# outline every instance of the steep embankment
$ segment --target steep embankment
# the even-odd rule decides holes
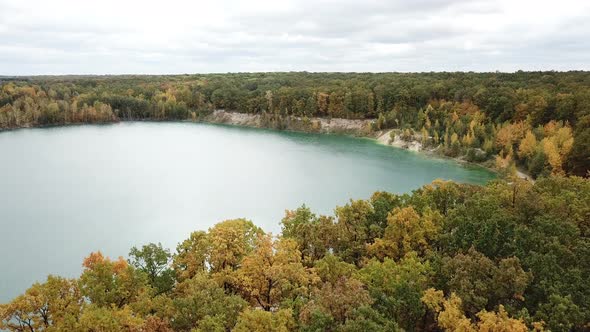
[[[418,152],[423,150],[422,142],[421,144],[416,138],[408,141],[402,139],[400,134],[393,129],[389,129],[391,130],[380,131],[376,139],[379,143],[395,147],[409,150]]]
[[[315,133],[333,133],[375,138],[378,134],[371,130],[372,120],[347,119],[335,118],[318,118],[320,117],[305,118],[292,116],[285,118],[277,119],[274,115],[248,114],[221,110],[217,110],[212,113],[201,118],[200,121],[210,123],[218,123],[260,128],[268,128],[306,132]]]
[[[402,139],[400,133],[394,129],[377,131],[373,130],[373,124],[374,120],[362,119],[322,118],[317,117],[305,118],[292,116],[278,120],[274,115],[248,114],[221,110],[217,110],[210,114],[200,118],[199,121],[210,123],[216,123],[259,128],[267,128],[315,133],[332,133],[371,138],[382,144],[418,152],[424,149],[419,139],[415,137],[409,140]],[[427,151],[433,153],[433,148]]]
[[[293,117],[283,118],[278,122],[272,115],[248,114],[221,110],[217,110],[199,120],[209,123],[218,123],[259,128],[269,128],[316,133],[335,133],[376,139],[380,143],[386,145],[418,152],[424,150],[422,145],[417,138],[410,140],[403,140],[398,132],[393,129],[388,130],[376,131],[372,129],[373,120],[361,119],[323,118],[316,117],[310,118]]]

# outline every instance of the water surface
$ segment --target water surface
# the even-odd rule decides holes
[[[218,221],[241,217],[249,218],[267,231],[277,232],[285,209],[293,209],[305,203],[316,213],[331,214],[335,206],[344,204],[351,198],[368,198],[374,191],[383,190],[399,193],[407,192],[439,178],[480,184],[492,178],[492,174],[480,168],[467,168],[449,160],[435,159],[407,151],[380,145],[370,140],[331,135],[306,134],[189,123],[123,123],[112,125],[18,130],[0,133],[0,304],[21,293],[34,282],[44,280],[48,273],[72,277],[80,275],[82,258],[92,251],[100,250],[111,257],[125,256],[131,246],[157,241],[172,249],[193,230],[205,230]]]

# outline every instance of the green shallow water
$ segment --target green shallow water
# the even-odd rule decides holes
[[[331,214],[335,205],[343,205],[351,198],[368,198],[374,191],[383,190],[398,193],[408,192],[438,178],[474,183],[484,183],[495,176],[482,168],[462,166],[450,160],[430,158],[424,155],[380,145],[371,140],[332,135],[319,135],[190,123],[123,123],[112,125],[18,130],[0,133],[0,228],[3,234],[0,244],[0,302],[5,302],[48,274],[56,274],[73,277],[80,275],[82,258],[92,251],[100,250],[108,256],[125,256],[131,246],[157,241],[172,249],[193,230],[204,230],[220,220],[241,217],[249,218],[266,230],[277,234],[284,209],[293,209],[305,203],[317,213]]]

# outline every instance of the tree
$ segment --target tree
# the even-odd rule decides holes
[[[462,310],[462,302],[460,298],[452,293],[449,299],[445,299],[442,291],[437,291],[431,287],[430,289],[426,290],[422,299],[426,306],[435,313],[437,323],[440,328],[447,330],[466,332],[475,332],[476,330],[472,323],[464,314]]]
[[[191,232],[189,239],[185,240],[177,246],[177,252],[173,258],[173,269],[175,272],[177,280],[181,281],[192,278],[199,273],[206,270],[207,257],[209,252],[209,239],[207,233],[202,231]]]
[[[545,322],[550,331],[561,332],[571,331],[575,326],[584,323],[583,319],[583,315],[580,309],[572,300],[571,296],[566,296],[564,297],[553,293],[549,298],[549,301],[540,305],[535,317],[537,319]]]
[[[243,260],[238,276],[240,288],[247,297],[251,300],[252,304],[258,306],[267,311],[277,308],[281,301],[288,299],[292,300],[307,293],[307,287],[312,281],[312,275],[302,264],[301,255],[294,240],[284,238],[273,242],[271,235],[260,236],[257,242],[257,248]]]
[[[91,304],[84,311],[80,317],[80,327],[82,331],[104,331],[113,332],[117,331],[130,332],[141,332],[145,321],[141,318],[136,316],[128,306],[124,306],[121,308],[99,306]]]
[[[335,209],[335,214],[337,218],[337,222],[335,225],[335,230],[336,240],[334,246],[334,252],[346,261],[359,265],[362,257],[366,250],[366,244],[372,242],[370,238],[370,221],[371,215],[375,212],[369,202],[362,200],[351,200],[349,204]]]
[[[509,317],[503,306],[499,305],[498,312],[489,312],[485,310],[480,311],[477,315],[477,320],[474,322],[465,316],[462,309],[462,299],[452,292],[448,299],[444,298],[443,292],[431,288],[425,291],[422,300],[429,309],[435,313],[436,320],[439,327],[445,330],[468,332],[473,332],[477,331],[484,332],[491,332],[495,331],[504,332],[512,331],[519,332],[525,332],[530,330],[522,319],[517,319]],[[534,325],[539,327],[539,324]]]
[[[283,309],[276,312],[271,312],[267,311],[246,309],[239,317],[237,325],[233,331],[238,332],[285,332],[292,331],[296,325],[290,309]]]
[[[499,305],[498,312],[488,312],[484,310],[478,313],[477,316],[479,320],[478,324],[478,331],[485,332],[505,331],[508,332],[526,332],[530,330],[526,325],[522,319],[517,319],[509,317],[509,316],[504,307],[505,306]]]
[[[548,163],[551,165],[553,174],[562,174],[563,170],[562,169],[563,160],[559,152],[558,148],[553,140],[546,138],[541,141],[544,153],[547,157]]]
[[[520,193],[515,187],[503,182],[492,182],[482,190],[474,192],[463,204],[459,205],[445,218],[442,231],[444,235],[439,237],[440,241],[439,248],[452,256],[460,252],[466,252],[472,247],[479,252],[490,258],[513,256],[515,252],[515,230],[518,224],[515,216],[509,208],[519,202]]]
[[[394,208],[402,205],[407,197],[385,192],[374,192],[370,199],[370,203],[373,208],[373,212],[370,216],[369,227],[370,238],[375,238],[382,237],[387,225],[387,216]]]
[[[322,258],[330,248],[331,236],[333,232],[333,223],[332,218],[323,216],[319,217],[312,213],[309,208],[304,205],[296,210],[287,210],[284,217],[281,222],[282,228],[282,236],[296,241],[298,249],[301,253],[301,258],[303,263],[308,266],[312,265],[314,261]]]
[[[422,263],[415,253],[409,253],[398,263],[388,258],[381,262],[376,260],[372,260],[358,272],[358,276],[361,281],[367,285],[369,293],[376,302],[372,305],[385,317],[390,317],[401,327],[407,330],[414,329],[419,326],[424,314],[424,309],[421,302],[422,293],[424,292],[429,284],[430,277],[433,272],[428,262]]]
[[[532,157],[535,151],[537,144],[536,138],[534,134],[529,130],[528,130],[525,136],[521,141],[519,145],[518,154],[519,158],[527,159]]]
[[[9,331],[48,331],[71,330],[77,329],[79,316],[84,306],[83,298],[76,281],[53,276],[49,276],[43,284],[36,283],[23,294],[6,304],[0,304],[0,329],[5,329]]]
[[[323,283],[319,289],[313,291],[312,298],[303,308],[299,317],[304,329],[311,329],[333,330],[345,324],[347,320],[354,318],[356,310],[364,306],[371,305],[373,301],[363,284],[358,279],[343,277],[338,279],[335,283]]]
[[[442,274],[447,281],[448,290],[461,298],[466,312],[472,317],[480,311],[486,309],[490,310],[501,304],[509,304],[514,307],[518,305],[523,299],[524,291],[532,279],[531,274],[524,271],[520,265],[518,258],[504,258],[497,264],[472,248],[465,254],[458,253],[454,258],[443,258]]]
[[[423,255],[430,247],[429,243],[434,240],[438,233],[440,228],[441,218],[440,214],[429,209],[426,210],[422,217],[411,206],[403,208],[396,208],[387,216],[388,225],[386,229],[383,238],[375,240],[375,243],[368,246],[368,252],[373,255],[381,259],[388,257],[398,259],[413,251],[417,251]]]
[[[574,135],[574,140],[571,152],[568,159],[568,168],[571,174],[579,176],[587,176],[590,171],[590,115],[587,115],[579,119],[577,128]]]
[[[386,316],[381,314],[370,306],[366,305],[353,310],[351,316],[340,329],[341,331],[346,332],[366,331],[371,332],[393,332],[402,331],[394,320]]]
[[[204,272],[201,272],[191,278],[182,282],[176,287],[172,301],[172,310],[171,319],[173,328],[178,331],[191,331],[195,330],[212,331],[225,331],[233,329],[237,321],[239,313],[247,307],[247,302],[237,295],[227,294],[222,287],[221,287]]]
[[[548,137],[546,137],[541,141],[541,145],[554,174],[563,174],[563,165],[574,144],[574,140],[570,126],[561,127],[559,124],[552,123],[545,125],[545,132],[548,133]]]
[[[406,205],[411,205],[416,211],[421,213],[429,208],[437,211],[444,216],[447,216],[451,210],[458,206],[464,204],[465,200],[477,191],[477,187],[465,184],[461,184],[451,181],[447,181],[438,179],[430,183],[425,185],[421,188],[417,189],[411,197]]]
[[[340,257],[329,254],[320,260],[316,261],[314,267],[316,272],[322,281],[334,284],[341,278],[349,278],[353,275],[356,270],[356,266],[352,264],[343,261]]]
[[[235,272],[241,265],[243,258],[255,249],[258,237],[263,234],[262,230],[254,225],[251,221],[244,219],[235,219],[221,222],[209,229],[209,261],[210,269],[214,278],[227,289],[233,289],[236,284],[236,276]]]
[[[160,243],[157,244],[151,243],[142,247],[141,250],[135,247],[132,247],[129,254],[130,258],[129,263],[137,269],[147,274],[149,284],[155,289],[156,295],[170,291],[174,285],[174,272],[170,267],[171,259],[171,255],[168,249],[164,249]]]
[[[92,253],[83,262],[84,270],[80,278],[80,285],[81,293],[94,304],[99,307],[113,307],[122,308],[138,299],[141,294],[146,291],[148,286],[146,276],[125,261],[120,257],[116,262],[106,258],[100,252]]]

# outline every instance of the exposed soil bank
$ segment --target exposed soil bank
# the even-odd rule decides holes
[[[416,137],[410,140],[403,140],[399,134],[395,129],[376,131],[372,130],[373,120],[368,120],[333,118],[312,118],[290,117],[283,119],[279,122],[274,120],[272,116],[255,114],[247,114],[220,110],[216,110],[211,114],[201,118],[200,121],[210,123],[218,123],[260,128],[269,128],[316,133],[335,133],[361,137],[371,138],[382,144],[418,152],[423,150],[423,146]],[[427,153],[434,153],[437,149],[428,149]]]
[[[379,136],[377,137],[377,141],[382,144],[389,145],[399,148],[405,149],[417,152],[422,151],[423,149],[422,143],[419,142],[418,139],[414,138],[410,140],[403,140],[399,134],[393,129],[389,129],[391,130],[387,130],[379,132]],[[429,150],[429,152],[433,152],[435,150]]]
[[[278,119],[273,115],[249,114],[217,110],[210,114],[200,118],[199,121],[210,123],[217,123],[260,128],[266,128],[316,133],[334,133],[355,136],[376,138],[376,133],[371,130],[372,120],[345,119],[337,118],[306,118],[290,116],[286,118]]]

